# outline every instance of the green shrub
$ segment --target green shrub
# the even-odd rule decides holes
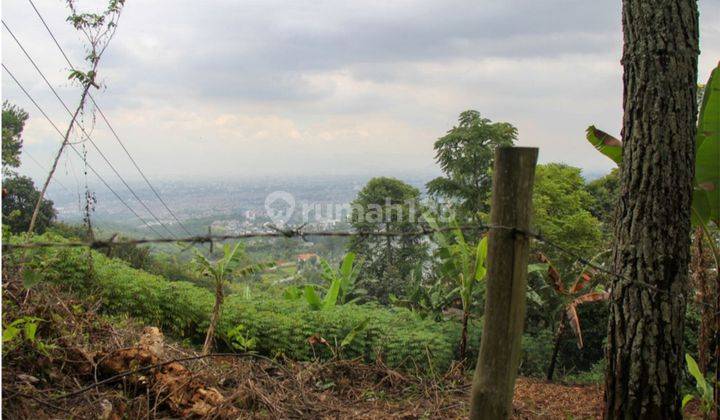
[[[401,307],[387,307],[372,303],[339,305],[322,311],[311,311],[304,300],[286,300],[266,292],[229,294],[225,302],[218,329],[219,342],[231,349],[232,333],[240,324],[245,338],[255,338],[254,350],[267,355],[284,355],[297,361],[338,356],[346,358],[361,357],[369,363],[379,358],[389,366],[443,372],[458,355],[461,330],[459,321],[435,321],[429,318],[424,320],[416,313]],[[28,253],[30,267],[37,261],[53,261],[41,274],[42,280],[64,285],[79,294],[99,296],[103,302],[103,310],[109,314],[126,314],[197,344],[201,344],[208,325],[213,303],[213,294],[207,289],[184,281],[169,281],[163,277],[132,268],[124,261],[109,258],[98,252],[93,252],[94,276],[88,276],[87,248],[41,248]],[[553,334],[547,328],[523,336],[523,357],[520,370],[523,375],[544,376],[552,352]],[[469,323],[468,356],[471,361],[477,358],[483,324],[476,319]],[[46,233],[32,239],[39,241],[58,241],[63,239],[57,235]],[[311,345],[308,339],[313,336],[321,337],[329,343]],[[3,258],[11,264],[17,252],[6,252]],[[18,237],[10,237],[11,242],[25,240]]]
[[[520,373],[525,376],[544,377],[549,364],[553,349],[554,339],[554,334],[549,330],[540,330],[536,335],[524,334],[522,341],[523,354],[520,367]]]
[[[296,360],[331,357],[335,354],[349,358],[361,357],[373,363],[378,357],[389,366],[412,369],[444,371],[450,365],[459,342],[460,326],[458,322],[438,322],[422,319],[415,313],[403,308],[389,308],[373,304],[336,306],[323,311],[310,311],[304,301],[292,301],[279,298],[245,298],[241,293],[227,296],[218,328],[219,338],[229,343],[232,339],[227,335],[241,324],[247,337],[256,339],[255,350],[272,356],[281,354]],[[57,252],[61,254],[62,263],[50,273],[42,273],[43,280],[69,286],[74,291],[81,294],[97,293],[103,301],[103,310],[109,313],[124,313],[179,336],[188,338],[197,343],[201,341],[208,323],[214,299],[210,291],[186,282],[171,282],[162,277],[132,268],[128,263],[93,251],[94,276],[91,284],[86,280],[87,250],[76,248],[39,248],[32,259],[42,261]],[[311,345],[308,339],[313,336],[322,337],[329,345],[319,344]],[[41,235],[33,239],[38,241],[61,240],[58,236]],[[471,343],[480,341],[473,332]],[[346,340],[352,332],[354,339]]]
[[[379,357],[389,366],[425,370],[431,367],[441,371],[447,368],[453,359],[457,343],[454,337],[459,335],[459,324],[450,329],[446,324],[421,319],[410,311],[400,308],[386,308],[374,304],[356,305],[342,305],[323,311],[310,311],[303,301],[277,300],[250,301],[236,295],[227,298],[219,329],[221,338],[227,339],[226,333],[239,324],[243,325],[248,336],[256,338],[256,350],[269,355],[283,355],[298,360],[306,360],[314,357],[327,358],[338,352],[349,358],[361,357],[372,363]],[[311,345],[308,340],[312,336],[321,337],[329,343]],[[342,342],[353,330],[364,325],[344,347]]]
[[[594,364],[590,370],[580,372],[567,375],[562,378],[563,382],[578,384],[599,384],[603,382],[604,378],[606,363],[605,359],[602,359]]]

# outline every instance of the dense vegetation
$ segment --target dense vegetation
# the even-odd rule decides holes
[[[235,332],[240,328],[244,336],[254,338],[252,349],[271,355],[284,355],[299,361],[341,354],[346,357],[364,357],[368,362],[379,358],[391,366],[425,370],[431,368],[440,371],[447,369],[454,358],[460,333],[459,324],[451,322],[435,322],[403,308],[388,308],[374,303],[339,305],[317,311],[312,311],[304,300],[268,296],[262,292],[234,293],[227,298],[218,328],[223,347],[240,349]],[[34,251],[27,265],[30,274],[25,274],[28,286],[43,281],[59,284],[77,293],[101,298],[104,310],[110,313],[130,315],[194,343],[201,344],[210,321],[214,299],[212,291],[185,281],[173,281],[130,267],[127,262],[92,251],[93,271],[88,270],[86,250],[68,248]],[[64,240],[63,236],[51,232],[32,238],[37,241]],[[479,329],[476,324],[470,330],[475,342],[479,341]],[[11,237],[8,241],[22,241],[22,237]],[[317,343],[313,344],[312,337],[317,337]],[[15,261],[6,261],[12,267]]]
[[[487,240],[483,232],[460,229],[466,223],[487,222],[487,202],[494,148],[514,143],[516,130],[508,123],[493,123],[472,110],[460,115],[459,125],[436,142],[437,158],[446,175],[427,184],[428,196],[397,178],[374,177],[358,194],[348,221],[360,233],[413,232],[419,227],[450,229],[429,237],[356,236],[347,241],[331,239],[298,247],[294,239],[254,240],[241,244],[216,244],[214,252],[196,245],[194,258],[178,250],[123,244],[100,250],[57,247],[6,253],[2,258],[7,278],[21,277],[26,289],[50,283],[78,296],[97,298],[106,314],[127,315],[159,328],[190,345],[202,345],[205,354],[213,348],[229,351],[252,351],[269,356],[303,360],[356,358],[425,374],[444,372],[457,361],[468,367],[477,356],[481,334],[487,262]],[[599,266],[608,266],[614,220],[612,214],[619,187],[618,170],[590,182],[584,178],[580,169],[561,163],[537,165],[533,199],[533,229],[552,242],[562,244],[563,250],[542,241],[534,242],[529,269],[528,307],[520,370],[523,375],[598,383],[603,373],[610,277],[578,260],[579,255]],[[39,194],[30,181],[13,173],[20,160],[22,123],[2,132],[11,144],[4,165],[3,235],[6,243],[57,241],[88,239],[88,228],[55,223],[51,201],[43,204],[35,235],[27,235],[28,216]],[[710,345],[707,338],[698,341],[705,314],[697,306],[688,306],[684,347],[690,353],[707,354]],[[25,122],[25,112],[6,103],[2,118]],[[482,171],[468,167],[467,155],[483,162]],[[703,373],[714,367],[707,357],[699,357]],[[702,232],[713,239],[718,231],[709,223]],[[326,252],[304,253],[292,262],[298,251],[311,249]],[[708,269],[703,261],[694,272]],[[592,127],[588,138],[598,134]]]
[[[71,118],[62,141],[40,190],[30,178],[16,173],[22,162],[23,132],[30,114],[7,101],[2,103],[3,368],[11,370],[11,386],[3,386],[3,403],[12,402],[12,417],[27,418],[39,413],[37,403],[56,413],[99,412],[102,419],[158,415],[158,406],[175,416],[238,418],[239,408],[277,417],[324,417],[305,398],[309,380],[319,402],[353,381],[349,375],[326,375],[328,368],[370,372],[363,380],[402,383],[404,395],[435,394],[433,417],[443,417],[439,394],[457,392],[467,399],[468,372],[481,352],[469,400],[470,418],[508,418],[512,413],[517,360],[521,374],[555,380],[598,383],[604,375],[604,418],[681,418],[691,400],[706,419],[720,414],[720,65],[712,73],[707,85],[698,86],[699,22],[696,1],[623,0],[623,101],[622,140],[590,125],[585,138],[619,168],[598,179],[588,180],[580,169],[560,162],[535,165],[537,150],[513,149],[519,133],[511,123],[491,121],[473,109],[460,113],[457,124],[434,143],[435,161],[443,174],[419,188],[394,177],[376,176],[359,190],[347,218],[317,224],[355,230],[312,242],[301,231],[308,215],[291,214],[280,223],[267,204],[262,226],[281,238],[218,243],[196,237],[156,246],[136,246],[153,241],[125,241],[92,225],[95,197],[85,181],[83,225],[59,224],[56,211],[45,195],[68,145],[87,163],[86,139],[158,224],[174,236],[104,156],[84,127],[89,98],[138,171],[175,221],[191,234],[154,189],[89,92],[102,86],[96,79],[99,61],[115,33],[125,0],[112,0],[98,13],[80,11],[75,0],[67,0],[70,23],[86,41],[84,70],[74,67],[32,1],[32,6],[70,66],[68,80],[83,89],[74,112],[63,103]],[[501,185],[515,177],[493,157],[531,151],[533,173],[525,171],[514,184],[534,187],[531,206],[528,194],[498,194],[493,197],[493,225],[488,226],[492,185]],[[257,388],[261,381],[288,392],[279,377],[287,378],[301,408],[273,412],[273,402]],[[214,384],[234,392],[228,398],[180,363],[204,361],[217,357],[216,376],[235,370]],[[64,102],[4,21],[5,28],[59,100]],[[122,338],[114,328],[144,328],[140,340]],[[165,334],[184,356],[167,361]],[[500,221],[510,208],[527,210],[520,221]],[[91,389],[97,398],[83,396],[92,409],[67,409]],[[235,232],[250,225],[227,219],[217,223]],[[4,69],[43,115],[48,116],[4,64]],[[384,388],[376,387],[359,399],[379,401]],[[492,330],[508,330],[513,336],[487,340]],[[506,267],[511,286],[496,293]],[[196,228],[213,220],[206,215],[187,224]],[[82,154],[70,140],[81,130]],[[121,202],[153,232],[161,236],[126,203]],[[260,361],[241,367],[237,359]],[[496,297],[511,293],[511,301]]]
[[[126,313],[193,343],[210,342],[214,334],[206,334],[213,313],[218,313],[217,345],[229,349],[250,349],[273,355],[282,354],[299,360],[328,356],[362,357],[370,362],[378,357],[390,365],[441,371],[457,359],[473,360],[478,348],[481,319],[476,316],[484,306],[484,264],[475,249],[483,242],[477,232],[457,231],[423,240],[416,238],[359,237],[341,245],[354,252],[346,273],[341,252],[330,252],[313,263],[296,267],[294,263],[267,264],[292,257],[296,251],[292,240],[250,241],[234,254],[236,261],[219,278],[216,274],[224,258],[221,245],[206,258],[207,249],[198,248],[193,261],[188,254],[123,244],[90,253],[92,266],[88,265],[88,252],[76,249],[43,249],[26,254],[30,284],[49,280],[77,293],[98,295],[108,313]],[[587,184],[578,169],[559,163],[538,166],[534,200],[536,228],[548,237],[583,255],[593,255],[605,250],[610,220],[603,217],[616,192],[615,173]],[[561,373],[593,371],[602,358],[606,305],[600,302],[577,309],[583,324],[584,350],[577,349],[573,336],[556,334],[564,313],[564,299],[553,292],[544,261],[534,256],[525,344],[527,350],[521,368],[525,375],[543,376],[552,358]],[[374,209],[375,215],[352,214],[349,221],[361,232],[410,231],[419,223],[429,226],[452,226],[471,219],[484,221],[486,208],[469,208],[464,193],[434,189],[439,200],[423,200],[419,191],[397,179],[375,178],[358,195],[354,209]],[[495,124],[470,111],[460,116],[460,124],[437,142],[438,153],[443,155],[449,179],[459,180],[465,164],[442,151],[448,147],[480,147],[474,153],[487,162],[484,175],[476,174],[478,184],[486,185],[494,147],[512,143],[516,131],[508,124]],[[549,257],[567,282],[583,271],[574,260],[540,244],[536,250]],[[55,223],[51,231],[32,240],[87,239],[87,229]],[[447,204],[457,211],[453,219],[444,219],[434,211]],[[21,235],[10,240],[22,241]],[[412,213],[417,220],[407,220]],[[5,264],[14,265],[12,257]]]

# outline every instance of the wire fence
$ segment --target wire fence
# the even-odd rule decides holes
[[[266,225],[267,231],[241,233],[237,234],[218,235],[208,234],[171,239],[166,238],[119,239],[117,234],[106,240],[75,241],[57,242],[44,242],[2,243],[2,249],[6,252],[16,250],[46,248],[52,247],[65,248],[87,247],[91,249],[109,249],[115,246],[172,243],[182,243],[191,245],[256,238],[297,238],[304,241],[312,237],[358,237],[362,238],[373,237],[418,237],[453,231],[472,232],[484,233],[494,229],[510,231],[514,235],[520,235],[540,242],[571,258],[577,263],[593,269],[625,284],[638,286],[656,293],[672,297],[671,292],[649,283],[629,278],[613,271],[581,255],[535,231],[514,227],[480,223],[466,225],[439,227],[435,228],[423,225],[417,225],[414,230],[398,231],[305,231],[306,224],[296,227],[278,227],[270,224]],[[696,300],[697,304],[715,311],[716,315],[720,314],[720,309],[706,302]],[[614,302],[612,290],[610,290],[609,302]],[[611,287],[617,284],[612,282]]]
[[[25,249],[55,247],[88,247],[93,249],[106,248],[122,245],[137,245],[170,243],[203,244],[233,240],[256,238],[298,238],[303,240],[312,237],[417,237],[458,230],[465,232],[469,231],[484,232],[488,231],[493,226],[480,224],[433,228],[421,226],[413,230],[401,231],[304,231],[305,225],[293,228],[283,228],[272,225],[266,225],[267,231],[241,233],[237,234],[217,235],[210,234],[176,238],[151,238],[129,239],[117,239],[118,235],[113,235],[110,239],[104,240],[53,242],[45,242],[3,243],[1,248],[5,251],[11,251],[15,249]]]

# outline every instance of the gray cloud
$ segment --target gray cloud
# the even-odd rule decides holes
[[[622,94],[620,57],[621,51],[620,0],[412,1],[259,1],[129,0],[117,34],[101,65],[100,75],[108,87],[97,95],[117,129],[148,172],[156,176],[196,176],[288,173],[426,170],[433,165],[432,141],[452,126],[460,110],[475,108],[492,119],[510,121],[518,126],[522,144],[540,146],[542,161],[562,160],[596,172],[612,166],[582,141],[585,126],[595,123],[616,134],[619,130]],[[77,88],[66,82],[67,67],[27,4],[21,1],[3,3],[3,17],[16,31],[69,103],[76,100]],[[720,4],[713,0],[701,0],[701,80],[720,57]],[[48,160],[58,140],[7,77],[2,75],[3,96],[25,106],[34,117],[27,129],[27,147]],[[3,61],[13,68],[59,123],[67,119],[12,42],[2,33]],[[60,1],[37,1],[39,7],[76,64],[84,56],[80,38],[63,20],[66,13]],[[102,124],[96,125],[96,137],[125,173],[134,173]],[[206,166],[194,165],[201,156]],[[29,166],[27,172],[40,175]]]

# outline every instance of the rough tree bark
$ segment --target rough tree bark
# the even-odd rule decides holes
[[[696,0],[624,0],[622,10],[624,45],[622,62],[624,69],[623,163],[621,169],[621,188],[617,211],[614,247],[615,271],[633,282],[617,279],[613,283],[608,337],[604,416],[609,419],[646,418],[681,419],[680,383],[683,364],[683,335],[689,260],[691,199],[694,162],[697,103],[696,95],[698,44],[698,13]]]

